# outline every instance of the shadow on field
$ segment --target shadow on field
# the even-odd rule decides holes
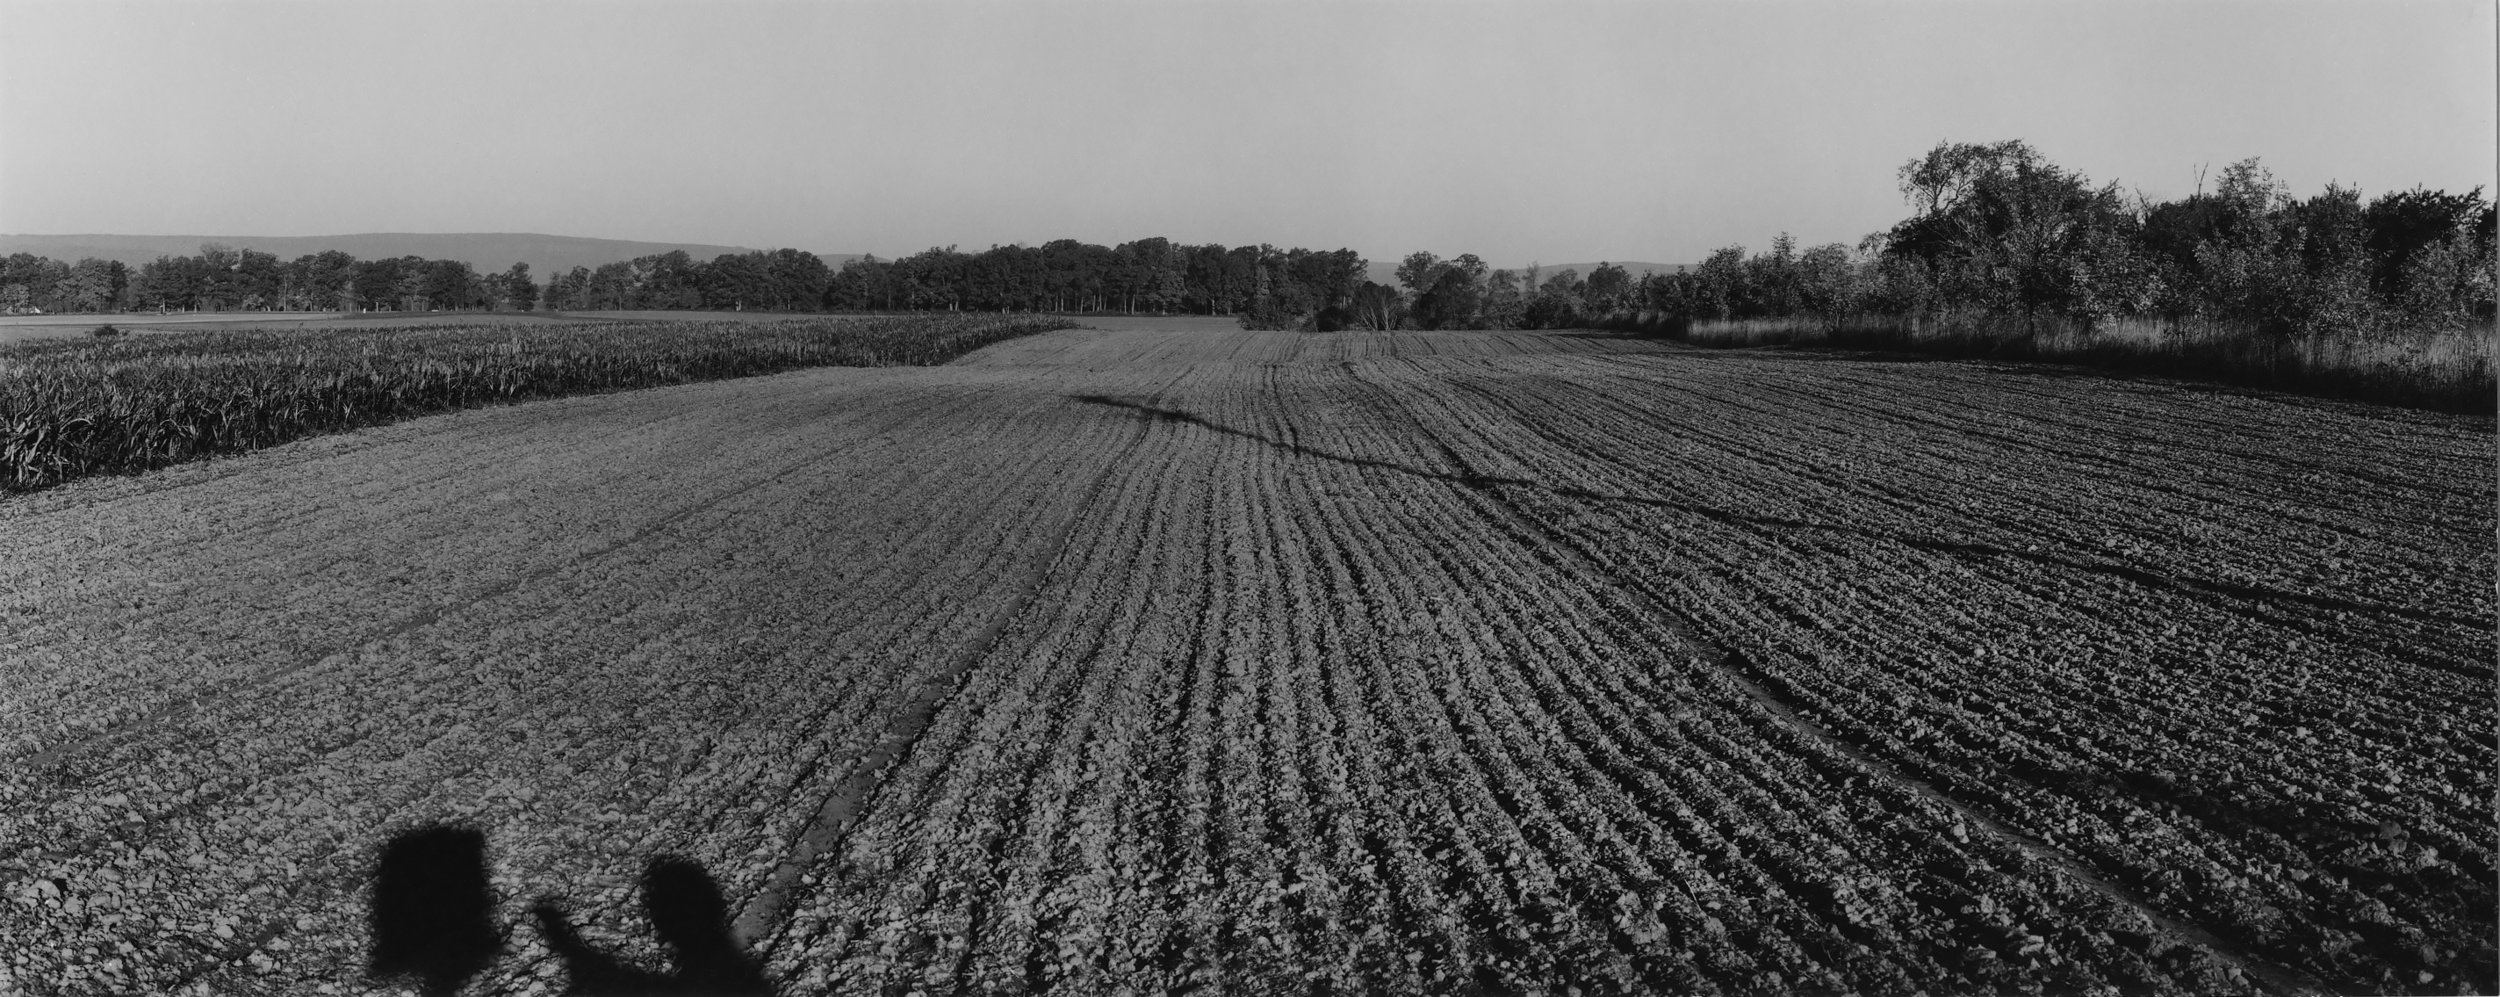
[[[484,834],[469,828],[433,824],[397,835],[384,847],[375,867],[369,921],[372,945],[367,971],[376,978],[413,977],[429,997],[450,995],[497,960],[505,940],[493,925],[494,897],[486,869]],[[582,939],[558,904],[542,898],[530,910],[548,947],[563,960],[569,983],[565,993],[577,997],[673,996],[766,997],[777,992],[730,934],[727,904],[718,885],[697,862],[664,855],[649,862],[640,883],[646,915],[678,968],[672,972],[636,967]]]
[[[2110,577],[2200,600],[2286,603],[2333,611],[2378,614],[2480,630],[2489,627],[2489,620],[2471,619],[2435,611],[2310,594],[2222,580],[2180,578],[2128,565],[1996,545],[1934,539],[1847,525],[1741,513],[1678,500],[1601,492],[1520,478],[1428,470],[1386,460],[1345,455],[1220,424],[1186,411],[1101,395],[1088,394],[1068,396],[1081,403],[1118,409],[1158,422],[1185,424],[1248,440],[1298,456],[1373,469],[1485,491],[1503,487],[1528,489],[1567,499],[1665,509],[1735,526],[1843,534],[1968,559],[2004,558]]]

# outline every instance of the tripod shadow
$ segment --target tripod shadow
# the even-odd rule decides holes
[[[504,940],[493,924],[494,897],[486,872],[484,835],[474,829],[435,825],[402,833],[388,842],[376,863],[370,921],[372,949],[367,971],[376,978],[413,977],[429,997],[448,997],[500,956]],[[569,982],[566,994],[579,997],[770,997],[776,991],[730,933],[728,906],[718,885],[698,863],[664,855],[649,862],[640,881],[644,910],[676,968],[662,971],[634,965],[583,940],[558,904],[542,898],[530,911],[546,944],[563,960]]]

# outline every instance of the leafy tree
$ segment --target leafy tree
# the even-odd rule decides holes
[[[1487,275],[1481,314],[1486,328],[1519,328],[1525,321],[1526,299],[1520,288],[1520,275],[1510,270],[1494,270]]]
[[[496,286],[497,308],[507,307],[521,311],[531,311],[538,296],[538,288],[531,278],[529,266],[526,262],[516,262],[500,276]]]
[[[706,308],[742,311],[751,305],[759,309],[770,308],[777,295],[770,272],[759,253],[717,255],[698,275],[700,297]]]
[[[1745,286],[1751,296],[1746,308],[1749,313],[1765,315],[1790,315],[1799,313],[1803,307],[1798,290],[1797,257],[1794,238],[1784,231],[1774,238],[1771,250],[1747,259]]]
[[[1586,279],[1585,297],[1587,306],[1592,314],[1603,315],[1625,310],[1632,305],[1633,282],[1626,268],[1607,262],[1600,262]]]
[[[233,247],[217,241],[201,244],[199,253],[191,267],[195,276],[193,287],[194,309],[216,311],[238,306],[245,295],[242,289],[242,253]]]
[[[331,250],[299,257],[287,265],[282,294],[291,307],[312,310],[352,311],[359,307],[357,286],[359,265],[353,256],[342,251]]]
[[[1915,219],[1948,218],[1977,196],[1993,180],[2040,162],[2037,152],[2017,139],[1988,144],[1940,143],[1923,156],[1910,161],[1898,171],[1901,192],[1917,210]]]
[[[1184,303],[1190,310],[1211,315],[1234,315],[1246,302],[1251,282],[1251,264],[1247,257],[1216,243],[1189,247]]]
[[[625,307],[640,309],[689,309],[703,307],[701,267],[682,249],[636,258],[631,264],[631,287]]]
[[[70,279],[70,268],[65,264],[28,253],[17,253],[0,262],[0,302],[8,311],[17,312],[42,308],[48,310],[70,310],[62,302],[63,294],[60,287]]]
[[[58,289],[64,310],[99,312],[111,309],[121,295],[128,278],[127,268],[123,263],[90,257],[82,259],[72,267]]]
[[[635,266],[631,262],[619,261],[603,264],[590,270],[578,290],[576,300],[570,307],[587,310],[616,310],[636,307],[637,274]]]
[[[201,292],[199,261],[195,257],[160,256],[138,268],[132,283],[133,307],[157,310],[187,310],[197,307]]]
[[[245,248],[236,252],[234,261],[228,266],[229,303],[234,307],[250,310],[272,310],[282,307],[284,292],[284,266],[273,253]]]
[[[592,278],[592,272],[588,267],[576,266],[567,272],[551,277],[543,293],[543,307],[549,311],[558,311],[589,308],[586,302],[587,290]]]
[[[2146,270],[2131,245],[2139,220],[2126,209],[2114,185],[2094,187],[2083,175],[2058,167],[2020,141],[1982,145],[1945,143],[1901,168],[1902,191],[1919,213],[1894,228],[1886,242],[1887,253],[1920,261],[1938,282],[1945,298],[1989,310],[2022,314],[2028,322],[2048,312],[2084,315],[2141,297]],[[2209,222],[2235,232],[2243,215],[2273,196],[2272,180],[2253,160],[2229,169]]]
[[[1584,283],[1575,270],[1567,268],[1548,276],[1527,305],[1523,318],[1525,326],[1531,328],[1568,328],[1582,323]]]
[[[1401,327],[1408,316],[1404,298],[1397,288],[1372,282],[1367,280],[1356,293],[1352,306],[1355,327],[1374,330],[1389,330]]]
[[[1412,312],[1415,321],[1425,329],[1455,329],[1476,327],[1483,299],[1482,285],[1464,267],[1444,265],[1438,268],[1438,278],[1416,299]]]
[[[770,252],[765,259],[765,268],[775,292],[773,300],[777,310],[796,311],[813,311],[820,308],[833,273],[823,259],[815,254],[795,249],[783,248]]]
[[[1819,317],[1829,325],[1856,313],[1861,306],[1865,295],[1861,270],[1852,258],[1848,247],[1835,243],[1809,249],[1798,258],[1794,269],[1796,298],[1800,311]]]
[[[1424,293],[1436,283],[1446,266],[1436,255],[1427,251],[1417,251],[1407,256],[1396,268],[1395,274],[1399,282],[1411,293],[1419,295]]]
[[[2363,210],[2362,224],[2366,231],[2365,247],[2370,256],[2372,289],[2391,298],[2409,297],[2405,271],[2417,253],[2464,237],[2469,247],[2478,225],[2487,228],[2492,206],[2483,200],[2480,186],[2467,194],[2455,195],[2419,188],[2383,194]],[[2444,261],[2430,267],[2435,271],[2447,265]]]
[[[1712,252],[1691,274],[1694,286],[1698,316],[1720,319],[1735,317],[1741,309],[1749,309],[1754,296],[1749,287],[1749,272],[1745,265],[1745,252],[1742,246],[1728,246]]]

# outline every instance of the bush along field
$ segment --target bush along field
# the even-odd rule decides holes
[[[0,346],[0,491],[26,491],[89,475],[141,471],[213,454],[243,452],[324,433],[483,405],[782,372],[806,367],[936,365],[1001,340],[1069,326],[1063,319],[945,316],[762,322],[630,323],[525,327],[473,324],[382,330],[258,330],[25,342]]]

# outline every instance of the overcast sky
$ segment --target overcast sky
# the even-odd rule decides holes
[[[0,232],[239,235],[507,231],[897,255],[929,247],[1168,236],[1178,241],[1357,249],[1377,261],[1415,250],[1476,253],[1499,265],[1604,259],[1684,263],[1731,242],[1758,248],[1783,229],[1807,244],[1855,240],[1904,216],[1894,171],[1939,141],[2027,140],[2056,163],[2165,197],[2192,191],[2198,171],[2256,155],[2302,195],[2338,179],[2372,193],[2419,184],[2453,190],[2495,185],[2495,34],[2492,2],[1494,3],[866,3],[0,2]]]

